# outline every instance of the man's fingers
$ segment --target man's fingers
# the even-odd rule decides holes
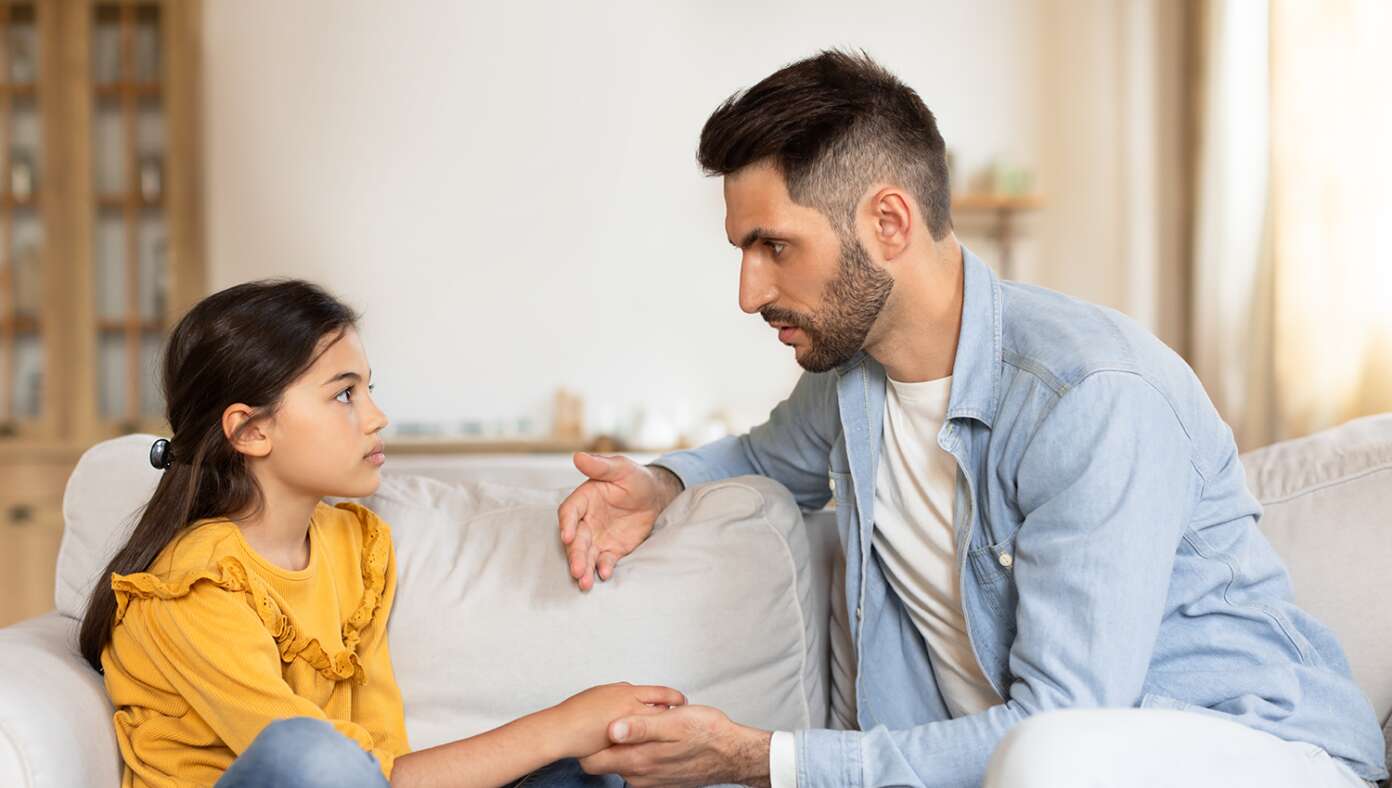
[[[591,479],[602,481],[615,481],[625,475],[628,466],[622,457],[610,457],[582,452],[577,452],[573,458],[574,466]]]
[[[575,533],[588,508],[588,498],[577,490],[565,499],[558,508],[558,516],[560,527],[561,537],[563,544],[570,545],[575,537]]]
[[[590,528],[582,525],[577,530],[576,536],[567,549],[571,576],[579,581],[587,572],[592,539]]]
[[[617,744],[641,744],[651,742],[672,742],[681,740],[680,722],[676,718],[675,712],[657,715],[624,717],[610,723],[608,731],[610,740]]]
[[[599,553],[597,564],[597,568],[600,579],[607,581],[612,577],[615,567],[619,559],[613,552],[608,551],[604,551]]]
[[[633,687],[634,695],[640,702],[651,705],[678,706],[686,704],[686,697],[679,691],[669,687],[658,685],[645,685]]]

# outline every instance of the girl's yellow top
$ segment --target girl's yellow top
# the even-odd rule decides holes
[[[320,503],[309,526],[310,556],[306,569],[292,572],[268,562],[249,547],[238,527],[225,519],[195,522],[162,551],[146,572],[111,576],[118,606],[112,639],[102,655],[106,687],[116,710],[113,721],[124,763],[123,788],[212,785],[267,724],[279,719],[302,716],[323,719],[377,758],[389,779],[395,758],[408,752],[401,696],[392,672],[386,628],[396,589],[395,557],[387,524],[363,506],[345,503],[333,507]]]

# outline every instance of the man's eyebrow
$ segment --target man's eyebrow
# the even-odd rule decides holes
[[[773,237],[770,231],[762,227],[755,227],[746,234],[737,245],[732,239],[730,243],[740,249],[746,249],[750,246],[760,241]]]
[[[332,378],[326,381],[321,385],[325,386],[343,381],[351,381],[355,383],[362,381],[362,376],[356,372],[350,371],[345,371],[339,373]],[[369,379],[371,376],[371,370],[368,371]]]

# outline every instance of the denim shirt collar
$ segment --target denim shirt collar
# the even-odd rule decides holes
[[[953,370],[953,378],[949,401],[948,418],[973,418],[990,427],[997,408],[999,373],[1002,361],[1002,335],[1001,290],[995,274],[966,247],[962,245],[964,290],[960,330]]]
[[[999,372],[1002,361],[1002,326],[1000,285],[995,275],[972,251],[962,244],[964,294],[959,335],[953,369],[953,378],[947,414],[948,418],[973,418],[990,428],[997,405]],[[866,362],[869,357],[863,349],[834,371],[840,377]]]

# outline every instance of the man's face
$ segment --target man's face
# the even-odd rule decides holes
[[[891,276],[872,262],[864,246],[853,235],[844,239],[820,210],[795,203],[789,196],[783,175],[771,164],[759,163],[725,176],[726,232],[731,243],[742,250],[739,297],[741,309],[750,314],[758,313],[777,331],[780,341],[794,348],[797,363],[810,372],[824,372],[844,363],[862,348],[894,284]]]

